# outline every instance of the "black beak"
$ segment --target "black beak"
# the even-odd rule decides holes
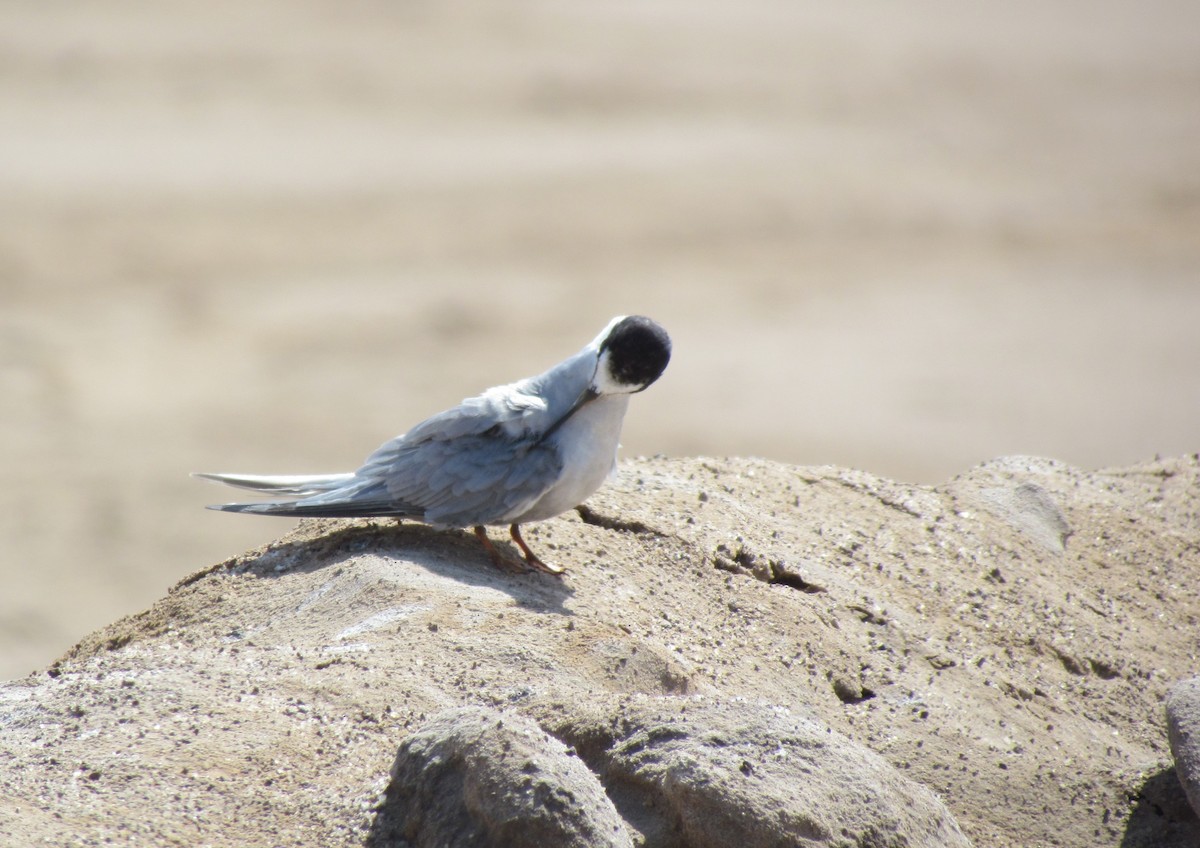
[[[572,415],[583,406],[599,397],[599,392],[594,388],[590,386],[583,391],[566,414],[564,420]]]
[[[590,386],[578,396],[566,413],[553,423],[542,435],[538,442],[542,441],[550,437],[580,409],[588,403],[600,396],[598,392]]]

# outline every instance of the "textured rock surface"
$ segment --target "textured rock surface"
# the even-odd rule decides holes
[[[943,805],[930,791],[905,778],[885,760],[823,724],[784,708],[741,700],[716,700],[700,697],[639,698],[581,708],[570,704],[555,704],[541,712],[547,725],[574,745],[591,767],[601,776],[609,792],[648,844],[700,848],[775,848],[837,845],[904,846],[918,845],[965,846],[969,843]]]
[[[737,794],[785,768],[765,754],[766,712],[818,723],[851,745],[833,753],[873,752],[910,782],[880,782],[875,822],[897,821],[896,807],[935,792],[974,845],[1195,848],[1200,830],[1174,772],[1162,709],[1170,683],[1194,674],[1200,540],[1200,463],[1191,456],[1089,473],[1044,459],[1010,458],[982,465],[938,487],[912,486],[837,467],[801,468],[748,459],[635,460],[581,512],[528,528],[527,538],[544,556],[570,569],[565,579],[496,572],[471,536],[390,522],[305,522],[277,543],[188,577],[155,605],[91,635],[47,671],[0,686],[0,844],[363,845],[381,833],[399,747],[447,709],[480,707],[523,716],[571,747],[607,790],[631,837],[653,847],[783,802],[774,789]],[[743,725],[746,735],[727,751],[690,723],[687,737],[704,741],[690,752],[654,732],[674,725],[667,703]],[[828,810],[788,808],[797,828],[867,827]],[[537,773],[559,780],[562,749],[538,736],[555,753]],[[921,827],[954,827],[931,813]],[[745,841],[771,838],[746,824]]]
[[[1166,701],[1166,713],[1169,741],[1175,761],[1176,771],[1194,812],[1200,815],[1200,678],[1193,678],[1176,684],[1171,690]]]
[[[373,828],[371,843],[376,846],[392,845],[403,839],[414,845],[433,846],[453,845],[584,848],[620,848],[634,845],[628,831],[595,775],[558,741],[550,737],[527,718],[476,706],[459,708],[443,712],[404,740],[392,771],[391,782]]]

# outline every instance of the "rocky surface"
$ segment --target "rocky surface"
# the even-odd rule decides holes
[[[44,672],[0,686],[0,835],[4,844],[297,845],[432,844],[411,813],[413,797],[441,797],[441,822],[486,824],[479,839],[512,838],[508,816],[557,807],[545,825],[598,844],[705,845],[730,827],[736,844],[901,845],[973,844],[1183,848],[1200,843],[1200,827],[1174,772],[1162,705],[1173,682],[1195,676],[1200,593],[1200,461],[1190,456],[1095,472],[1020,456],[988,463],[936,487],[911,486],[844,469],[795,467],[751,459],[646,459],[625,463],[618,479],[575,514],[528,528],[526,537],[543,556],[569,568],[566,579],[496,572],[471,536],[390,522],[305,522],[278,542],[190,576],[151,608],[96,632]]]
[[[1181,682],[1171,689],[1166,702],[1166,714],[1170,746],[1175,760],[1177,773],[1193,810],[1200,815],[1200,678],[1193,678]]]
[[[373,824],[371,844],[381,846],[407,841],[418,846],[480,845],[582,848],[620,848],[633,845],[632,838],[599,781],[566,746],[520,715],[474,706],[453,709],[439,715],[404,740],[391,774],[387,796]]]
[[[930,791],[908,780],[882,758],[811,717],[795,715],[787,708],[735,699],[660,697],[583,704],[556,703],[540,711],[544,725],[573,744],[647,844],[691,846],[695,848],[772,848],[834,845],[889,846],[920,845],[958,846],[970,845],[944,806]]]

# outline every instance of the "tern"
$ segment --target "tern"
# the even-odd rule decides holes
[[[659,324],[643,316],[618,316],[583,350],[539,375],[488,390],[426,420],[377,448],[354,473],[264,476],[197,472],[194,476],[285,499],[209,506],[222,511],[290,517],[391,517],[418,521],[440,528],[472,528],[496,566],[512,568],[487,537],[486,526],[507,525],[529,568],[552,574],[563,574],[563,568],[543,562],[522,539],[519,525],[549,519],[582,504],[614,472],[621,428],[631,395],[643,391],[662,375],[672,354],[669,336]]]

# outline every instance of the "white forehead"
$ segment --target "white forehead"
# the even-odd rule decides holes
[[[621,315],[613,318],[608,324],[589,345],[597,350],[616,325],[628,316]]]

